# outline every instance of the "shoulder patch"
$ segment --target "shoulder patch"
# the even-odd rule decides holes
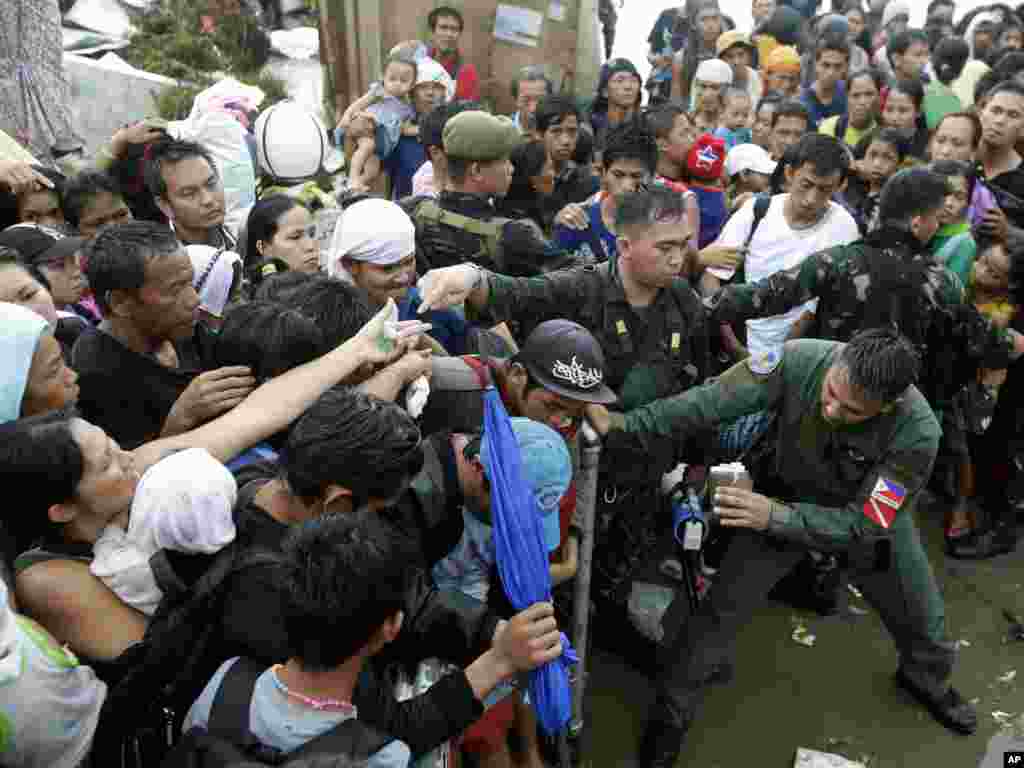
[[[906,497],[906,489],[901,485],[884,477],[879,476],[871,493],[864,503],[863,512],[868,519],[884,528],[889,528]]]
[[[760,351],[751,354],[747,361],[749,367],[752,372],[759,375],[769,375],[777,368],[782,359],[782,351],[769,349]]]

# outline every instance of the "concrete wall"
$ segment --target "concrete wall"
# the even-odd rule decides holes
[[[63,59],[65,70],[71,89],[71,115],[75,133],[85,141],[87,154],[95,153],[121,126],[156,113],[154,98],[164,87],[176,84],[173,79],[136,70],[126,71],[111,67],[89,58],[65,53]]]

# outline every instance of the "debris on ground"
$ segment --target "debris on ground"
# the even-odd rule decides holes
[[[856,762],[835,754],[822,752],[801,747],[797,749],[793,768],[867,768],[867,764],[862,762]]]
[[[859,606],[849,605],[849,612],[854,615],[861,616],[865,616],[869,614],[869,610],[858,607]]]
[[[848,589],[853,596],[859,599],[863,599],[863,595],[861,591],[857,587],[852,584],[848,583],[847,586]]]
[[[970,648],[971,644],[968,640],[964,639],[961,639],[957,641],[958,648],[959,647]]]
[[[991,716],[999,726],[1004,728],[1012,725],[1014,717],[1015,717],[1013,713],[1009,713],[999,710],[995,710],[991,712]]]
[[[791,636],[794,641],[806,647],[813,647],[816,641],[816,636],[809,632],[808,628],[802,623],[797,623],[793,631]]]
[[[1016,670],[1008,670],[1005,674],[1001,675],[997,678],[1000,683],[1010,683],[1015,679],[1016,675]]]

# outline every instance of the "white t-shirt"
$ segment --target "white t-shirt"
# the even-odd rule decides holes
[[[60,646],[50,633],[30,619],[11,612],[6,584],[0,578],[0,765],[16,768],[74,768],[88,755],[107,687],[88,666],[81,665],[70,650]]]
[[[779,271],[795,267],[811,254],[834,246],[849,244],[861,238],[853,217],[838,204],[830,201],[824,217],[813,226],[805,229],[793,229],[785,219],[783,211],[788,194],[774,195],[768,210],[755,231],[745,263],[746,282],[752,283],[766,278]],[[781,353],[781,347],[795,322],[806,311],[815,312],[818,300],[813,300],[791,310],[784,315],[747,321],[747,334],[748,346],[752,355],[768,352]],[[750,200],[726,222],[716,244],[728,247],[742,247],[746,241],[752,225],[755,200]],[[711,273],[724,280],[731,278],[735,271],[728,269],[712,268]]]

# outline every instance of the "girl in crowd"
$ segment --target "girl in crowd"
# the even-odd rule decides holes
[[[677,94],[683,104],[693,103],[691,91],[699,66],[706,60],[716,58],[717,54],[716,45],[719,37],[725,29],[718,0],[699,0],[692,4],[692,12],[689,25],[689,39],[681,55],[677,55],[673,70],[673,95]]]
[[[924,159],[928,144],[929,134],[923,111],[925,94],[922,83],[918,80],[910,80],[900,79],[891,86],[885,99],[881,120],[882,125],[898,132],[903,139],[906,147],[906,156],[912,163]]]
[[[273,195],[258,201],[253,207],[246,222],[246,245],[244,257],[245,274],[250,286],[257,286],[265,277],[284,271],[294,271],[310,273],[320,272],[320,256],[315,227],[310,211],[296,200],[286,195]]]
[[[60,229],[66,225],[62,207],[62,198],[61,187],[65,178],[56,171],[39,166],[32,166],[32,170],[49,181],[51,186],[36,184],[17,193],[12,192],[5,188],[0,188],[0,231],[16,223],[33,223],[45,225]]]
[[[772,132],[772,118],[776,108],[781,101],[781,97],[773,92],[762,97],[755,110],[752,128],[752,142],[771,153],[774,147],[774,142]]]
[[[999,553],[996,548],[979,541],[989,535],[998,522],[994,517],[980,526],[974,503],[975,496],[990,496],[979,478],[992,471],[993,466],[985,466],[991,459],[984,444],[1001,391],[1007,380],[1007,370],[980,369],[976,379],[963,389],[954,402],[954,415],[958,427],[966,433],[966,443],[957,454],[961,457],[957,487],[957,501],[947,515],[945,535],[948,553],[955,557],[970,558],[986,557]],[[1011,276],[1015,270],[1014,262],[1024,257],[1024,242],[1012,236],[1007,244],[989,241],[982,244],[970,273],[967,289],[968,300],[995,325],[1005,328],[1022,326],[1020,308],[1011,292]],[[1007,500],[1003,498],[996,502],[1004,506]],[[990,507],[993,499],[985,498]],[[989,508],[990,515],[997,511]]]
[[[883,128],[864,137],[854,150],[854,173],[850,176],[845,194],[845,201],[864,235],[878,227],[879,202],[881,191],[888,179],[898,171],[905,157],[906,144],[902,134],[890,128]]]
[[[0,302],[6,302],[20,305],[32,310],[46,321],[51,327],[55,327],[58,320],[57,311],[49,291],[45,288],[20,259],[18,252],[6,247],[0,247]]]
[[[927,246],[937,261],[956,274],[965,286],[969,283],[976,252],[976,246],[968,216],[969,205],[978,179],[972,167],[960,162],[947,160],[932,163],[930,169],[945,177],[950,190],[939,218],[940,228]]]

